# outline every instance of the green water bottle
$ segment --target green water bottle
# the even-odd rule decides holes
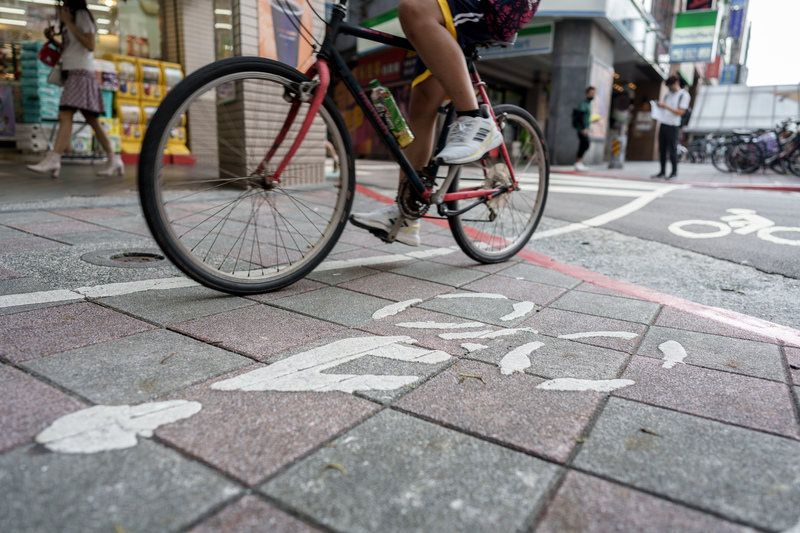
[[[381,86],[379,81],[376,79],[369,82],[372,89],[370,97],[377,110],[382,116],[387,126],[397,141],[400,147],[404,148],[410,144],[415,138],[411,130],[407,124],[390,92],[386,88]]]

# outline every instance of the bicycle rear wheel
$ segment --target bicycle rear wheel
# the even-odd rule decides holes
[[[154,238],[171,261],[188,276],[208,287],[233,294],[253,294],[280,289],[303,278],[317,266],[333,248],[345,225],[352,204],[354,187],[354,164],[348,131],[332,99],[326,97],[306,137],[278,182],[268,180],[297,136],[309,106],[300,90],[307,77],[286,65],[262,58],[236,57],[216,62],[190,75],[170,92],[151,119],[142,146],[139,167],[139,192],[144,214]],[[187,131],[189,144],[196,161],[194,165],[165,165],[162,153],[171,147],[170,139]],[[275,142],[292,106],[299,104],[298,113],[280,148],[259,173],[257,169]]]
[[[536,120],[526,111],[514,105],[498,105],[493,108],[507,148],[514,175],[519,183],[519,188],[500,195],[461,214],[448,217],[451,231],[455,240],[467,256],[481,263],[495,263],[504,261],[515,255],[528,243],[542,216],[546,202],[549,179],[549,157],[543,134]],[[480,161],[461,166],[457,175],[449,188],[449,192],[478,188],[496,188],[510,183],[510,176],[499,149],[494,149]],[[475,203],[477,199],[447,202],[448,210],[458,210]]]
[[[728,152],[728,162],[733,171],[748,174],[757,171],[763,165],[763,158],[761,148],[754,142],[750,141],[733,145]]]

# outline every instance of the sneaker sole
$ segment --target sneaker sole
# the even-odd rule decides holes
[[[350,215],[349,219],[350,223],[357,227],[368,231],[384,242],[391,244],[393,242],[399,242],[406,245],[413,246],[419,246],[420,242],[418,238],[414,239],[405,234],[400,233],[396,236],[395,241],[391,241],[388,239],[389,233],[385,226],[371,226],[365,223],[360,222],[355,219],[353,215]]]

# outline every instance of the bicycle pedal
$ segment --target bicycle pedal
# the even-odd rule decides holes
[[[395,242],[389,238],[389,233],[384,230],[374,228],[370,228],[367,230],[382,241],[389,244]]]

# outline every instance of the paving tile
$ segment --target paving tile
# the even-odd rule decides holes
[[[324,447],[258,489],[265,494],[335,530],[356,533],[423,531],[474,532],[518,531],[545,497],[548,486],[559,471],[559,467],[529,456],[393,411],[383,411],[336,440],[333,447]]]
[[[668,307],[664,307],[653,325],[711,334],[765,342],[775,342],[772,338],[761,335],[726,325],[708,318],[702,317]]]
[[[22,444],[31,443],[37,434],[58,418],[69,413],[85,408],[83,404],[76,399],[12,367],[0,365],[0,428],[0,454]]]
[[[202,403],[203,409],[191,418],[161,427],[155,433],[160,439],[249,485],[260,483],[286,466],[379,410],[379,405],[343,392],[278,392],[274,391],[252,392],[212,390],[207,383],[175,393],[171,399],[185,399]]]
[[[341,288],[360,292],[384,299],[398,302],[414,299],[426,300],[440,294],[451,292],[453,288],[449,286],[400,275],[389,272],[373,273],[373,275],[342,284]]]
[[[119,313],[91,303],[78,303],[74,304],[52,307],[4,316],[0,316],[0,353],[13,362],[18,363],[73,349],[103,342],[150,330],[153,326]]]
[[[503,294],[509,298],[520,301],[531,301],[540,306],[544,306],[555,300],[567,291],[561,288],[522,280],[516,280],[510,281],[507,277],[499,276],[490,276],[464,286],[463,289],[479,292]]]
[[[513,337],[505,344],[495,344],[469,353],[467,358],[499,365],[504,356],[517,347],[529,342],[540,342],[544,344],[528,355],[531,365],[525,372],[548,379],[567,378],[596,380],[615,379],[620,377],[630,357],[627,353],[568,340],[531,334],[524,342],[514,341]]]
[[[63,533],[105,533],[111,531],[179,531],[241,492],[238,487],[211,470],[147,439],[141,439],[135,448],[87,455],[81,454],[42,453],[35,447],[23,447],[0,456],[0,512],[5,530],[17,533],[56,531]]]
[[[780,531],[795,525],[800,517],[800,464],[796,459],[800,453],[800,442],[685,414],[616,398],[611,398],[573,463],[576,468],[715,513],[724,517],[773,531]]]
[[[253,364],[251,359],[211,346],[171,331],[155,330],[38,359],[22,364],[27,368],[96,403],[105,405],[138,404],[186,387]]]
[[[785,352],[793,384],[796,385],[800,385],[800,348],[790,347],[784,347]]]
[[[34,278],[24,277],[16,277],[0,281],[0,295],[13,295],[44,291],[52,289],[52,286]]]
[[[370,260],[368,265],[360,266],[355,266],[351,265],[345,268],[355,270],[360,278],[368,269],[372,274],[376,271],[385,271],[411,264],[418,261],[412,257],[405,255],[406,252],[413,251],[413,248],[402,244],[396,243],[385,249],[373,243],[372,247],[354,250],[347,252],[329,256],[326,261],[349,261],[363,259],[368,260],[382,258],[381,260],[388,262],[373,264]],[[379,243],[378,239],[374,239]],[[347,279],[345,281],[351,281]]]
[[[4,281],[18,278],[23,277],[22,274],[17,273],[17,272],[0,267],[0,280]]]
[[[498,367],[470,361],[461,361],[400,399],[396,407],[453,428],[484,437],[561,462],[565,462],[604,397],[601,392],[566,392],[535,389],[546,380],[524,374],[502,375]]]
[[[603,533],[679,532],[684,533],[749,533],[757,530],[735,524],[695,510],[590,476],[570,470],[556,495],[548,504],[547,509],[537,528],[535,533],[562,533],[566,532]]]
[[[556,337],[563,335],[592,334],[598,334],[591,336],[585,336],[575,339],[579,342],[607,348],[628,353],[633,353],[647,329],[646,325],[550,308],[546,308],[529,319],[524,321],[520,325],[534,328],[544,335]],[[636,337],[629,338],[609,336],[607,332],[616,332],[620,334],[636,334]]]
[[[247,296],[246,298],[259,302],[266,303],[275,300],[288,297],[318,289],[327,287],[326,284],[311,280],[307,278],[304,278],[299,281],[281,289],[276,291],[260,294]]]
[[[213,345],[262,360],[294,347],[303,345],[341,330],[344,327],[315,319],[302,316],[284,310],[261,305],[244,308],[171,326],[169,328]]]
[[[22,238],[27,236],[27,234],[21,231],[12,228],[7,226],[0,225],[0,241],[8,239],[17,238]]]
[[[589,282],[583,282],[573,290],[582,292],[586,292],[594,294],[598,294],[638,300],[641,299],[615,290],[614,290],[599,286]]]
[[[107,243],[110,245],[125,246],[148,247],[154,244],[150,239],[141,236],[114,230],[105,230],[99,227],[96,231],[78,233],[60,234],[52,238],[58,241],[73,245],[97,243]]]
[[[9,225],[27,224],[51,222],[55,222],[62,221],[67,222],[71,220],[66,217],[50,212],[38,210],[32,211],[17,211],[4,213],[0,214],[0,224]]]
[[[14,254],[18,253],[67,247],[68,245],[51,240],[38,237],[23,237],[21,238],[13,238],[0,240],[0,255],[5,254]]]
[[[187,287],[168,290],[150,290],[115,297],[101,298],[97,302],[128,314],[162,326],[166,326],[258,304],[251,300],[232,296],[204,287]]]
[[[11,224],[10,226],[25,232],[41,236],[51,236],[74,233],[91,232],[100,230],[101,228],[95,225],[80,221],[72,220],[65,221],[29,224]]]
[[[732,372],[784,382],[786,378],[779,347],[771,344],[677,329],[651,326],[636,354],[661,359],[665,356],[658,347],[668,341],[675,341],[683,347],[687,355],[683,361],[688,364]]]
[[[455,356],[463,356],[470,352],[461,344],[472,343],[478,343],[488,346],[496,346],[518,345],[528,341],[531,336],[531,332],[518,332],[513,335],[500,337],[492,339],[480,338],[488,332],[495,332],[501,329],[497,327],[417,308],[411,308],[396,315],[364,323],[358,326],[360,330],[379,335],[396,336],[408,336],[417,340],[418,345],[446,352]],[[460,335],[464,338],[447,339],[441,336]],[[455,327],[462,324],[470,325],[470,327]]]
[[[310,533],[322,531],[295,518],[283,511],[254,496],[246,496],[189,530],[188,533],[217,533],[224,532],[247,533],[262,533],[266,531],[273,533]]]
[[[460,287],[484,277],[488,275],[486,273],[470,269],[455,267],[448,265],[426,261],[422,261],[392,269],[394,273],[455,287]]]
[[[439,297],[435,297],[425,302],[418,304],[420,308],[495,325],[502,327],[514,327],[534,314],[539,308],[530,302],[525,303],[502,297],[501,298],[489,297],[473,291],[463,291],[459,290]],[[518,309],[514,306],[529,306]]]
[[[132,215],[124,211],[107,208],[88,208],[86,209],[78,209],[56,210],[51,212],[59,215],[79,220],[89,221],[93,220],[109,218],[126,217]]]
[[[669,369],[663,368],[661,361],[644,357],[633,357],[622,378],[636,381],[635,385],[618,390],[612,394],[624,398],[742,426],[778,434],[800,440],[800,435],[790,390],[785,384],[732,373],[679,364]]]
[[[357,280],[374,274],[376,270],[371,268],[358,266],[336,269],[311,272],[307,277],[310,280],[330,285],[337,285],[354,280]],[[336,257],[330,257],[331,260],[336,260]]]
[[[622,298],[611,296],[575,291],[570,291],[551,304],[550,308],[583,313],[614,319],[646,324],[650,324],[660,309],[660,305],[652,302]]]
[[[391,301],[334,287],[304,293],[287,298],[272,301],[270,304],[282,308],[346,326],[354,326],[372,319],[372,315],[377,311],[393,303]]]
[[[497,273],[499,275],[520,280],[525,280],[543,284],[550,285],[567,289],[572,289],[582,283],[580,279],[567,275],[545,267],[528,263],[518,263]]]

